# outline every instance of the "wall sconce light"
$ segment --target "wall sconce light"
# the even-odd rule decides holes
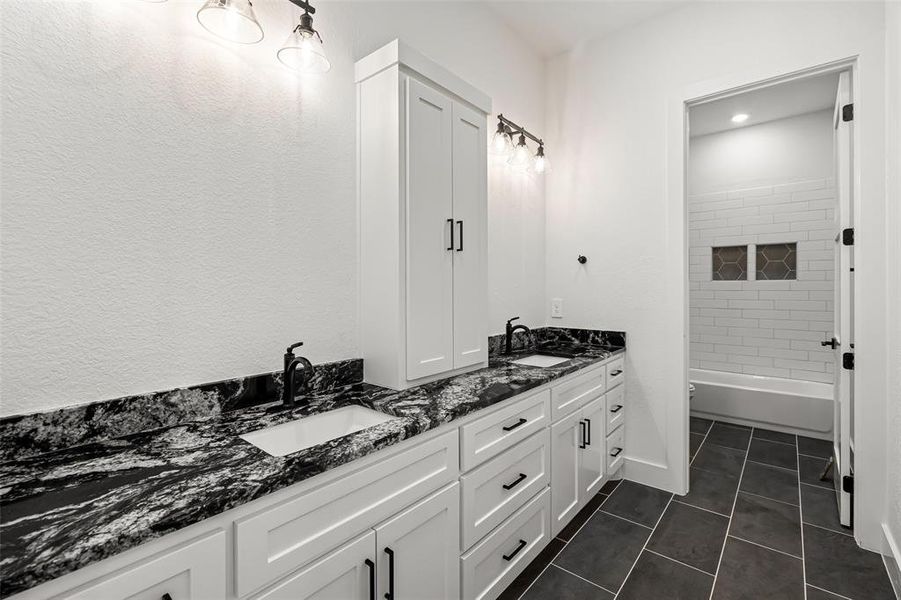
[[[286,66],[301,73],[326,73],[331,66],[324,52],[322,39],[319,33],[313,27],[312,15],[316,11],[309,3],[303,0],[289,0],[305,9],[305,13],[300,17],[300,22],[286,40],[283,46],[277,53],[278,60]]]
[[[516,170],[528,170],[536,174],[544,174],[550,170],[550,166],[545,154],[543,140],[505,117],[499,113],[497,129],[491,141],[490,153],[496,156],[507,157],[507,163]],[[527,143],[527,138],[539,144],[537,151],[533,157]],[[513,136],[518,134],[518,142],[513,145]]]

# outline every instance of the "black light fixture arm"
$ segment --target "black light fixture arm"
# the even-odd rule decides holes
[[[535,135],[526,130],[523,126],[517,124],[511,120],[503,116],[503,114],[499,114],[498,117],[499,121],[507,128],[507,133],[512,136],[515,135],[523,135],[527,137],[542,146],[544,145],[543,140]]]
[[[307,0],[288,0],[297,6],[304,9],[307,12],[311,14],[315,14],[316,10]]]

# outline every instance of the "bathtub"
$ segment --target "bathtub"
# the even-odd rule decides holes
[[[691,402],[691,415],[826,439],[832,439],[834,412],[833,388],[832,384],[696,369],[690,369],[689,377],[696,390]]]

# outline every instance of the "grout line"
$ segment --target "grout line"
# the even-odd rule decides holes
[[[695,453],[694,456],[690,457],[689,467],[691,468],[691,466],[706,442],[709,434],[713,427],[713,420],[711,423],[704,435],[704,438]],[[690,438],[691,433],[690,431],[689,440],[690,442]]]
[[[840,531],[826,527],[807,522],[804,522],[802,517],[802,525],[807,525],[819,529],[833,533],[837,533],[843,535],[854,538],[853,533]]]
[[[702,507],[693,505],[683,501],[679,500],[673,499],[673,502],[686,506],[708,512],[728,519],[729,515],[721,513]]]
[[[657,555],[668,560],[692,569],[712,577],[714,577],[713,574],[691,565],[675,559],[650,549],[645,549],[646,552]]]
[[[740,493],[765,499],[790,506],[799,507],[799,504],[794,504],[766,496],[745,491],[739,489],[739,493]]]
[[[587,579],[558,565],[553,564],[554,567],[560,570],[580,579],[594,586],[607,592],[612,594],[612,592],[606,588]]]
[[[712,600],[714,592],[716,588],[716,584],[726,545],[729,537],[729,533],[734,512],[746,465],[748,461],[748,455],[753,438],[754,428],[752,428],[751,433],[745,453],[741,471],[733,502],[732,508],[730,512],[729,521],[720,554],[713,582],[708,600]]]
[[[640,551],[616,593],[614,600],[618,597],[629,578],[637,563],[640,558],[642,553],[646,548],[655,531],[673,500],[675,494],[671,494],[668,503],[664,508],[651,531],[646,539],[641,551]]]
[[[798,478],[798,494],[799,508],[801,542],[801,555],[803,590],[803,596],[804,600],[807,600],[806,560],[804,537],[804,521],[802,501],[800,474],[800,453],[799,448],[796,448],[796,457],[798,468],[797,474]]]
[[[792,469],[771,464],[752,460],[747,458],[747,462],[750,462],[756,464],[770,467],[797,474],[800,472],[796,469]]]
[[[564,544],[558,552],[552,557],[538,575],[534,578],[516,600],[521,600],[531,588],[551,565],[556,558],[561,554],[568,544],[568,542],[564,542]],[[528,565],[525,567],[528,568]]]
[[[799,451],[798,456],[803,456],[807,458],[812,458],[828,462],[829,459],[821,456],[818,456],[801,453]]]
[[[828,491],[834,493],[835,491],[834,487],[833,486],[827,487],[814,484],[812,484],[801,481],[800,484],[806,486],[821,490]]]
[[[797,448],[797,446],[796,442],[794,443],[787,442],[783,442],[776,440],[772,440],[764,438],[756,437],[752,438],[755,439],[762,441],[781,444],[784,445],[792,446],[796,448]]]
[[[606,511],[601,508],[599,508],[597,512],[603,512],[608,515],[613,516],[620,519],[642,527],[647,529],[651,529],[653,532],[653,528],[643,524],[610,512]]]
[[[767,546],[758,542],[756,542],[740,537],[733,535],[729,535],[728,537],[765,549],[794,558],[799,560],[803,560],[801,556],[796,555],[780,550]]]
[[[846,600],[853,600],[846,596],[841,595],[826,589],[810,584],[806,584],[810,587],[827,593]]]

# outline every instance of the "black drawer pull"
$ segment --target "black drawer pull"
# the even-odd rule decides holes
[[[508,555],[503,555],[503,559],[507,561],[511,561],[528,543],[524,540],[520,539],[517,548],[512,552]]]
[[[609,374],[613,377],[620,375],[623,371],[620,369],[618,369],[613,371]]]
[[[375,600],[376,593],[375,588],[375,565],[372,560],[367,558],[364,563],[369,569],[369,596],[370,600]]]
[[[388,547],[384,547],[384,552],[389,556],[389,591],[384,594],[385,600],[394,600],[395,582],[394,584],[395,575],[394,571],[395,555],[394,551]]]
[[[457,221],[459,228],[459,245],[457,249],[458,252],[463,251],[463,238],[464,234],[463,227],[463,223],[462,219]]]
[[[622,452],[622,448],[616,447],[613,452],[610,453],[611,458],[612,457],[616,457]]]
[[[517,486],[520,483],[527,478],[527,475],[523,473],[520,473],[517,479],[512,482],[508,484],[504,484],[502,487],[506,490],[510,490]]]
[[[527,419],[524,418],[520,418],[517,423],[516,423],[512,425],[502,427],[503,431],[507,431],[508,432],[513,430],[519,427],[527,422]]]
[[[450,226],[450,246],[445,249],[449,251],[453,251],[455,246],[454,237],[454,219],[447,219],[447,222]]]
[[[586,437],[586,424],[584,420],[579,420],[580,430],[580,437],[579,448],[584,450],[587,446]]]
[[[586,424],[586,440],[585,442],[586,446],[591,444],[591,420],[586,418],[585,420]]]
[[[621,405],[615,405],[610,411],[611,413],[615,413],[622,409],[624,407]]]

